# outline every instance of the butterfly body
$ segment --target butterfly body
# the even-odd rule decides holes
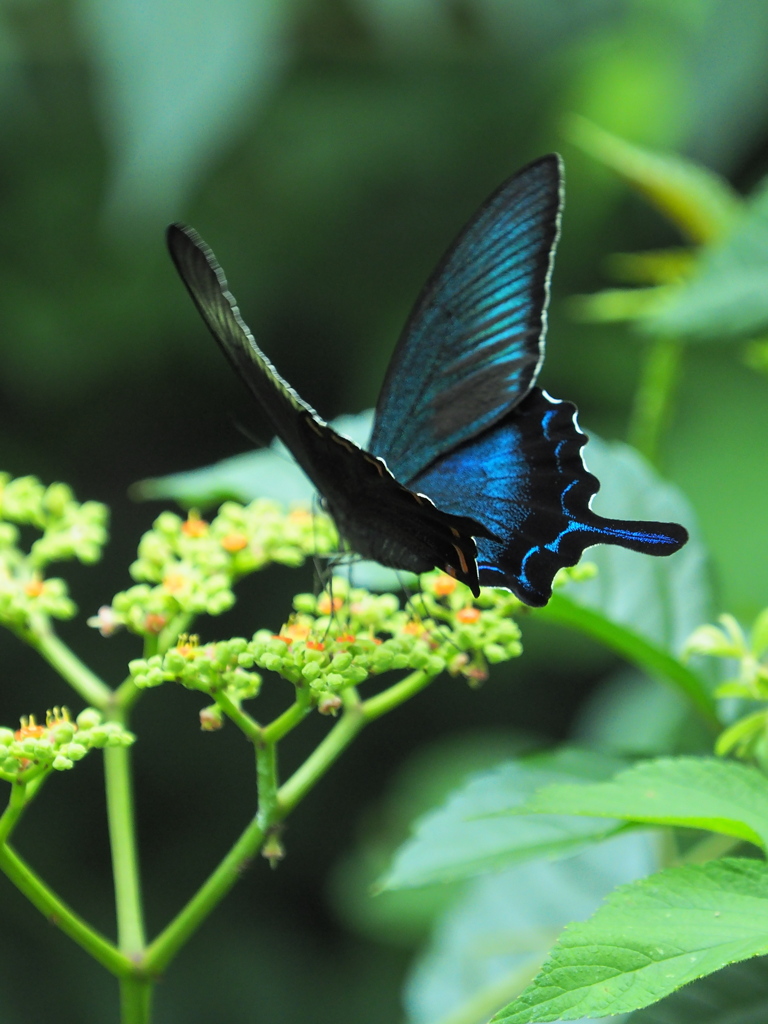
[[[575,406],[553,399],[534,385],[542,361],[549,283],[558,231],[562,198],[560,158],[551,155],[531,164],[501,186],[477,212],[428,280],[395,349],[378,402],[369,452],[337,433],[279,377],[245,325],[213,253],[192,229],[173,224],[168,230],[168,244],[173,260],[198,309],[228,359],[252,391],[275,430],[320,492],[342,535],[357,553],[391,567],[420,573],[437,566],[468,585],[476,596],[481,585],[507,587],[528,605],[546,604],[557,569],[576,563],[585,548],[596,543],[616,544],[649,554],[670,554],[685,543],[687,532],[679,525],[605,519],[592,511],[589,504],[600,483],[584,466],[580,452],[587,439],[577,425]]]

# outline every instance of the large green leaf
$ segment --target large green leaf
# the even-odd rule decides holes
[[[624,667],[603,679],[580,706],[572,731],[573,742],[590,749],[597,749],[632,761],[639,757],[646,758],[685,752],[710,752],[712,747],[712,734],[697,717],[691,717],[690,707],[683,694],[657,679],[633,668]]]
[[[621,772],[611,781],[585,785],[553,784],[535,793],[522,808],[548,814],[569,814],[615,818],[638,822],[706,829],[752,842],[764,849],[768,848],[768,779],[754,767],[713,758],[663,758],[641,763]]]
[[[568,925],[533,983],[518,998],[493,1018],[494,1024],[521,1024],[623,1013],[648,1006],[691,981],[714,972],[728,964],[768,953],[768,867],[761,861],[734,858],[669,869],[616,890],[589,921]]]
[[[545,957],[560,930],[570,920],[587,918],[612,888],[652,872],[657,866],[655,846],[647,834],[636,832],[614,838],[569,858],[553,862],[534,861],[477,880],[437,925],[430,947],[417,965],[407,985],[405,997],[409,1020],[417,1024],[478,1024],[525,987]]]
[[[605,779],[614,774],[619,764],[614,758],[580,751],[566,749],[552,753],[525,758],[474,776],[450,797],[444,806],[426,816],[417,823],[414,836],[401,847],[390,871],[382,881],[382,888],[395,889],[453,881],[537,858],[549,859],[574,853],[591,843],[615,832],[617,826],[601,821],[590,822],[569,816],[516,815],[507,813],[519,809],[528,795],[550,782]]]

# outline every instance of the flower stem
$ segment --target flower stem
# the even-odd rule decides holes
[[[120,978],[120,1003],[121,1011],[120,1024],[149,1024],[151,1013],[151,1005],[155,981],[135,976]]]
[[[48,621],[38,616],[32,624],[32,629],[24,636],[27,641],[64,679],[81,696],[85,702],[101,710],[106,709],[112,698],[112,690],[83,663],[65,643],[55,634]]]
[[[279,716],[262,729],[263,740],[270,742],[277,742],[303,720],[310,711],[311,707],[308,689],[297,690],[297,700]]]
[[[276,792],[276,754],[273,742],[267,739],[269,727],[262,732],[261,747],[257,746],[257,768],[259,780],[259,812],[214,871],[180,912],[150,945],[143,962],[146,971],[154,973],[164,970],[201,923],[236,884],[244,867],[260,848],[270,830],[282,821],[325,774],[366,724],[398,706],[430,683],[436,676],[420,669],[368,701],[360,702],[355,690],[349,690],[345,696],[345,709],[340,719],[307,759]],[[300,701],[272,723],[282,722],[280,729],[285,733],[288,720],[295,725],[305,713]]]
[[[215,702],[227,716],[243,733],[250,742],[257,744],[262,740],[263,732],[262,728],[255,719],[245,712],[232,700],[223,689],[214,694]]]
[[[136,842],[136,831],[129,749],[125,747],[107,747],[104,751],[104,764],[108,822],[111,848],[119,947],[122,952],[133,959],[142,954],[145,941],[138,858]]]
[[[134,964],[110,942],[70,909],[8,845],[4,844],[0,846],[0,868],[10,880],[45,917],[113,974],[124,978],[135,970]]]
[[[264,838],[264,830],[255,818],[246,828],[239,838],[214,871],[179,913],[148,947],[143,963],[146,970],[153,973],[163,971],[174,957],[209,914],[235,885],[250,860],[258,851]]]
[[[8,805],[0,818],[0,844],[6,843],[28,803],[30,798],[25,785],[16,781],[11,784],[11,791]]]
[[[277,759],[276,744],[262,741],[256,744],[258,798],[258,807],[257,820],[265,832],[273,823],[277,799]]]
[[[417,670],[389,688],[364,702],[348,700],[342,717],[308,758],[280,788],[277,795],[277,813],[283,819],[313,787],[367,723],[392,710],[427,686],[437,675],[423,670]]]
[[[390,711],[419,692],[431,683],[438,673],[430,673],[425,670],[419,670],[413,672],[402,680],[364,702],[362,708],[366,721],[371,721]]]

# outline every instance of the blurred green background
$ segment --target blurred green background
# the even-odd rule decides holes
[[[566,158],[567,200],[542,384],[554,395],[577,401],[582,425],[609,437],[624,437],[643,344],[623,326],[590,327],[570,321],[564,298],[604,287],[606,254],[678,243],[674,230],[614,177],[566,141],[562,120],[573,111],[628,139],[704,162],[746,193],[768,172],[768,6],[761,0],[262,0],[4,0],[0,12],[0,310],[0,469],[72,483],[79,498],[105,500],[113,509],[114,540],[101,566],[67,572],[85,616],[128,584],[127,564],[160,506],[132,504],[125,493],[132,481],[209,463],[250,447],[242,432],[269,440],[263,422],[197,318],[164,250],[163,228],[177,218],[195,225],[221,258],[247,320],[282,374],[326,418],[372,406],[392,347],[412,301],[447,243],[489,191],[529,159],[557,148]],[[583,696],[618,665],[588,642],[533,625],[526,632],[528,654],[475,693],[447,680],[368,732],[290,822],[287,859],[274,874],[259,862],[172,968],[158,995],[158,1019],[167,1022],[286,1020],[390,1022],[399,1019],[399,987],[433,906],[368,900],[366,858],[402,838],[408,817],[463,773],[538,738],[564,737]],[[689,495],[709,546],[721,607],[748,616],[765,603],[768,556],[766,541],[768,381],[745,364],[737,344],[692,345],[662,456],[663,471]],[[193,697],[154,690],[138,709],[136,755],[142,848],[151,928],[166,922],[236,835],[252,809],[250,754],[236,736],[199,736]],[[81,1022],[117,1020],[112,984],[3,882],[0,886],[0,1021],[34,1017]],[[97,759],[49,785],[16,842],[76,907],[113,933],[110,882]],[[66,700],[58,681],[11,638],[2,636],[2,722]],[[292,592],[310,585],[310,577],[272,569],[252,585],[228,620],[202,624],[205,639],[281,624]],[[76,650],[115,683],[138,648],[127,636],[104,642],[79,620],[63,631]],[[309,741],[302,733],[293,742],[298,760]]]

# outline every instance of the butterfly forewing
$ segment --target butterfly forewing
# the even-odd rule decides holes
[[[167,244],[176,268],[209,330],[238,374],[252,391],[276,433],[292,452],[305,471],[309,472],[302,448],[306,429],[302,429],[302,413],[322,422],[315,412],[280,376],[259,347],[241,316],[234,297],[229,291],[225,276],[212,251],[194,230],[176,223],[167,229]]]
[[[205,323],[235,369],[258,400],[275,431],[321,493],[342,534],[358,553],[392,567],[421,573],[438,565],[479,593],[474,535],[484,535],[484,527],[467,517],[438,511],[430,500],[399,484],[383,462],[334,431],[286,384],[257,345],[240,313],[222,270],[211,250],[191,228],[174,224],[168,229],[167,240],[174,263]]]
[[[529,165],[502,185],[479,210],[455,241],[425,286],[406,325],[391,362],[377,406],[371,449],[385,459],[399,480],[408,481],[439,456],[490,426],[523,398],[535,380],[542,359],[548,289],[561,210],[561,165],[557,155],[549,155]]]

